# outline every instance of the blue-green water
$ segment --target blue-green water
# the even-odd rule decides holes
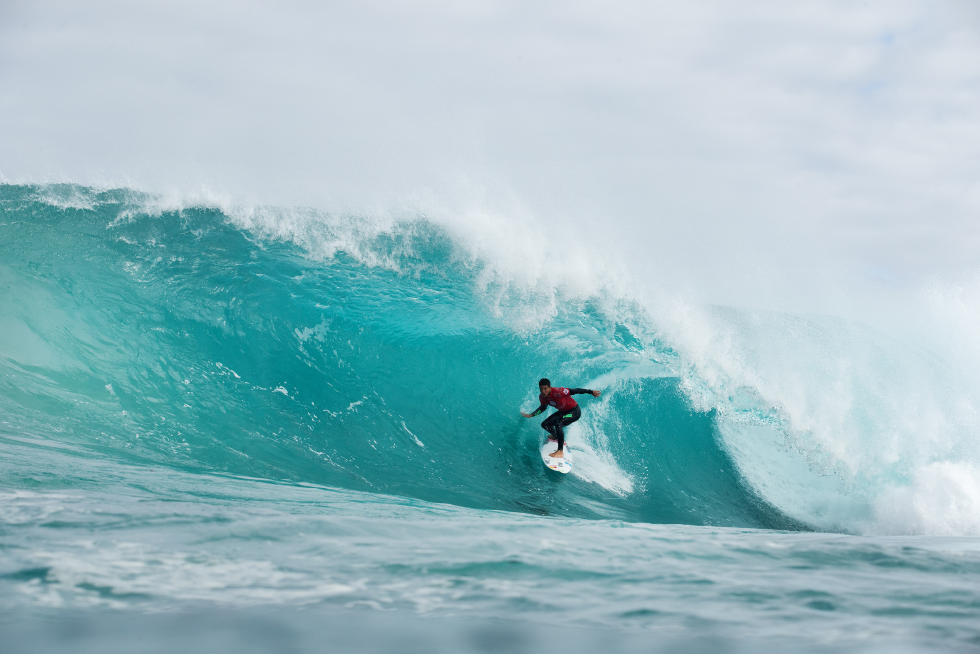
[[[228,648],[258,647],[249,628],[298,650],[327,639],[353,646],[399,649],[401,632],[422,650],[537,649],[562,633],[564,649],[676,647],[741,648],[961,649],[980,646],[980,542],[965,525],[977,524],[969,496],[919,495],[928,466],[963,464],[938,456],[848,468],[829,441],[809,449],[790,410],[743,386],[725,396],[637,300],[519,286],[476,255],[452,231],[419,217],[378,225],[367,218],[326,216],[311,210],[224,210],[208,205],[169,206],[139,192],[62,186],[2,186],[0,198],[0,603],[7,617],[0,625],[18,650],[125,647],[133,623],[169,651],[184,634],[222,623]],[[540,427],[518,414],[536,405],[536,380],[543,375],[560,385],[602,388],[602,398],[582,400],[584,418],[568,431],[574,474],[560,477],[540,465]],[[873,438],[876,410],[871,398],[847,424],[869,425],[861,443]],[[717,309],[729,322],[762,331],[758,317]],[[831,328],[817,321],[791,326],[813,342]],[[944,515],[945,530],[931,529],[923,514]],[[859,463],[875,443],[852,448]],[[75,624],[63,634],[44,625]]]

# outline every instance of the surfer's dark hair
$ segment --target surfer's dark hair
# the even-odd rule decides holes
[[[539,380],[539,387],[542,386],[551,386],[551,384],[550,380],[546,378],[543,378]]]

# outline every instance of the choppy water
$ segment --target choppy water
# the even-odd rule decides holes
[[[126,647],[135,634],[151,634],[161,650],[177,648],[188,634],[218,629],[221,644],[247,651],[273,643],[299,650],[324,640],[380,648],[537,650],[560,637],[566,649],[677,647],[742,648],[962,649],[980,646],[980,544],[974,531],[978,499],[970,495],[975,454],[954,415],[952,437],[908,444],[893,427],[893,410],[871,383],[862,403],[840,407],[830,431],[770,393],[778,380],[750,348],[739,358],[742,369],[759,370],[754,384],[731,384],[731,362],[699,360],[690,342],[636,299],[521,286],[467,248],[459,236],[421,218],[387,223],[308,210],[235,210],[202,204],[173,207],[135,191],[59,186],[2,186],[0,190],[0,601],[1,624],[15,650]],[[877,335],[829,320],[758,314],[715,308],[704,323],[722,332],[752,334],[778,352],[792,333],[797,352],[845,343],[873,358],[885,377],[902,378],[908,362],[892,362]],[[576,470],[566,478],[543,469],[536,450],[542,430],[517,412],[536,405],[535,382],[544,375],[561,385],[602,388],[601,399],[583,398],[583,419],[567,435]],[[827,361],[814,356],[808,392],[830,407],[841,388],[825,387]],[[915,369],[923,384],[939,385],[943,366],[926,357]]]

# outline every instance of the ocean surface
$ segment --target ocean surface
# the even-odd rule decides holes
[[[564,651],[841,651],[980,650],[980,503],[975,398],[957,389],[955,365],[858,324],[827,316],[804,316],[726,307],[682,307],[667,316],[635,296],[523,282],[473,247],[464,234],[419,215],[387,218],[170,199],[129,189],[0,185],[0,631],[6,652],[71,651],[530,651],[559,647]],[[519,416],[537,405],[536,381],[544,375],[556,385],[602,389],[601,398],[582,398],[583,416],[567,433],[574,471],[563,477],[541,466],[539,421]]]

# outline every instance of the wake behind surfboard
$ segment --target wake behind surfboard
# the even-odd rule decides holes
[[[556,458],[548,456],[557,449],[557,442],[547,439],[540,447],[540,451],[543,463],[550,469],[563,474],[570,472],[572,468],[569,458],[569,450],[567,442],[564,449],[566,455],[562,458]]]

